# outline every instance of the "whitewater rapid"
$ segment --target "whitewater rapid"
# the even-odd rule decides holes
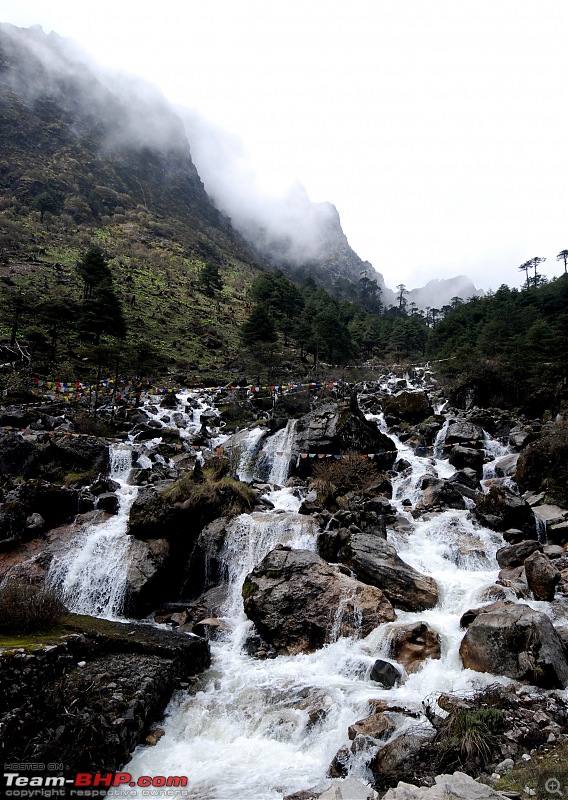
[[[470,691],[497,682],[507,683],[508,679],[462,669],[458,648],[463,634],[458,622],[464,611],[486,601],[486,594],[499,575],[494,552],[504,544],[500,535],[472,524],[467,511],[451,510],[414,522],[402,501],[407,498],[417,502],[420,476],[426,473],[446,477],[454,471],[447,461],[417,455],[395,438],[400,455],[410,462],[410,468],[393,478],[393,504],[409,524],[387,534],[403,560],[437,581],[441,600],[436,608],[417,613],[398,611],[396,622],[379,626],[366,639],[340,638],[315,653],[262,660],[251,658],[243,650],[243,643],[254,628],[243,612],[241,593],[243,578],[278,543],[315,551],[318,532],[308,518],[295,514],[299,501],[291,489],[279,489],[266,496],[275,507],[270,513],[242,515],[231,529],[221,555],[230,592],[222,616],[230,631],[223,640],[211,642],[213,663],[190,694],[180,691],[169,704],[162,738],[155,747],[140,746],[125,769],[133,775],[187,775],[190,800],[279,800],[291,792],[325,785],[328,766],[339,749],[349,745],[347,727],[370,713],[369,700],[380,699],[421,712],[423,699],[440,692]],[[441,636],[442,659],[426,661],[419,671],[406,677],[397,687],[387,690],[367,677],[376,658],[389,658],[390,641],[397,624],[425,621]],[[264,444],[263,451],[272,453],[271,477],[285,483],[293,425]],[[349,758],[349,775],[368,783],[370,754],[362,750]],[[394,715],[399,733],[411,723],[414,731],[428,728],[426,720]],[[381,415],[375,415],[376,424],[385,427]]]

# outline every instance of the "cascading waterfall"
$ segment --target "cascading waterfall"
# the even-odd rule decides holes
[[[297,419],[289,419],[285,427],[266,439],[257,462],[253,469],[254,474],[256,478],[282,487],[287,479],[294,446]]]
[[[91,525],[78,535],[63,554],[54,558],[51,564],[47,581],[60,592],[67,607],[71,612],[113,619],[119,617],[123,610],[129,562],[130,537],[126,533],[130,509],[139,489],[129,484],[128,479],[132,464],[132,450],[127,444],[111,445],[109,454],[110,464],[110,477],[119,484],[119,512],[102,523]]]
[[[369,714],[369,700],[379,699],[420,709],[424,697],[435,692],[469,691],[508,679],[462,669],[458,648],[463,634],[458,622],[463,612],[483,602],[499,574],[494,552],[504,543],[499,535],[474,525],[465,511],[446,511],[426,520],[413,521],[402,502],[426,472],[446,478],[454,469],[446,461],[417,456],[393,436],[401,455],[411,464],[404,473],[393,478],[393,505],[413,523],[408,530],[396,529],[387,534],[403,560],[437,581],[441,598],[438,607],[418,613],[398,611],[396,622],[380,626],[364,639],[339,637],[343,613],[357,613],[347,598],[335,616],[337,640],[314,653],[260,660],[245,655],[242,646],[253,627],[244,614],[240,592],[245,575],[278,543],[315,550],[316,531],[309,526],[309,518],[277,510],[291,508],[292,489],[271,492],[268,496],[277,511],[240,516],[228,530],[222,555],[228,588],[228,599],[223,613],[230,632],[222,641],[212,641],[213,666],[201,679],[199,690],[191,697],[180,692],[170,703],[165,735],[155,747],[139,747],[126,769],[134,776],[158,774],[187,775],[191,800],[279,800],[286,794],[322,784],[336,751],[348,744],[347,726]],[[442,659],[426,661],[421,669],[389,691],[367,679],[376,657],[390,658],[390,641],[397,624],[425,621],[441,635]],[[278,473],[272,461],[271,482],[285,482],[293,436],[293,426],[271,437],[270,452],[282,452],[287,467]],[[350,757],[350,776],[368,780],[368,756],[363,749]],[[395,714],[391,717],[398,726],[397,734],[410,724],[407,718]],[[383,428],[384,420],[376,414],[374,420]]]

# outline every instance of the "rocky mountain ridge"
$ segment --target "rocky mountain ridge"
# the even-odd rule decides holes
[[[353,252],[343,231],[336,208],[330,203],[312,203],[301,185],[279,200],[259,196],[247,202],[245,186],[231,194],[219,181],[218,153],[203,155],[195,125],[188,124],[186,111],[174,109],[156,89],[134,80],[112,76],[95,67],[71,43],[53,34],[46,36],[38,25],[26,30],[4,24],[0,26],[0,128],[2,189],[0,196],[4,207],[41,208],[47,213],[66,214],[71,223],[79,226],[135,212],[155,215],[169,236],[206,258],[238,258],[258,267],[264,264],[282,269],[298,279],[311,275],[331,289],[338,280],[357,282],[363,276],[378,282],[385,306],[397,304],[395,293],[386,286],[383,275]],[[465,298],[477,293],[471,282],[453,279],[412,291],[409,300],[422,308],[429,304],[441,307],[455,295]],[[12,251],[4,246],[4,260]],[[196,135],[195,149],[190,136]]]

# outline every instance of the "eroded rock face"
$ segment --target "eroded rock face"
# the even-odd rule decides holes
[[[438,601],[438,588],[434,579],[423,575],[406,563],[398,556],[394,547],[381,538],[370,533],[353,533],[339,553],[339,560],[347,565],[353,570],[360,581],[380,589],[395,608],[412,611],[419,611],[434,607]]]
[[[485,613],[479,613],[469,627],[460,645],[460,653],[465,667],[481,672],[488,672],[531,683],[544,688],[564,688],[568,682],[568,663],[562,642],[549,617],[524,605],[502,603],[501,607]]]
[[[296,550],[280,546],[270,552],[246,578],[243,587],[244,610],[254,622],[261,636],[281,654],[293,654],[315,650],[339,636],[353,635],[359,629],[364,637],[380,623],[394,620],[394,612],[391,604],[380,590],[342,574],[337,567],[328,564],[312,551]]]

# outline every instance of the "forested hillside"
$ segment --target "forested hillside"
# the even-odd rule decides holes
[[[337,220],[326,249],[328,260],[317,264],[311,252],[292,265],[284,254],[280,265],[273,249],[268,263],[212,204],[194,165],[183,123],[162,97],[134,84],[107,85],[59,39],[40,30],[0,26],[0,335],[4,368],[0,375],[0,390],[24,389],[35,376],[59,381],[98,381],[100,377],[125,373],[178,384],[203,385],[234,381],[299,379],[308,374],[326,377],[346,366],[436,360],[457,404],[517,406],[533,416],[561,409],[565,394],[568,344],[567,275],[547,284],[527,278],[524,289],[501,288],[493,294],[420,310],[403,284],[387,296],[348,245]]]

